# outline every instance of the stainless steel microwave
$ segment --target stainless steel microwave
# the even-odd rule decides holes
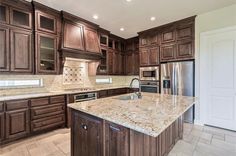
[[[140,67],[140,80],[142,80],[147,81],[145,80],[152,81],[158,81],[159,79],[159,67],[157,66],[153,67]]]

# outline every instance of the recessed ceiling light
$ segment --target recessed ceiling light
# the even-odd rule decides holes
[[[93,15],[94,20],[95,19],[98,19],[98,15],[94,14],[96,15]]]
[[[120,27],[120,31],[124,31],[124,30],[123,26],[121,29]]]
[[[155,18],[154,16],[150,18],[151,21],[155,21],[156,20],[156,16]]]
[[[133,0],[126,0],[127,2],[131,2]]]

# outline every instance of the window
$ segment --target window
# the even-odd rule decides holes
[[[21,87],[19,88],[35,87],[42,87],[43,85],[43,80],[41,79],[32,79],[30,80],[0,80],[0,88],[17,88]]]
[[[99,84],[111,84],[112,82],[112,78],[96,78],[96,83]]]

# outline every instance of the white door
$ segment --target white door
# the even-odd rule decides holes
[[[226,30],[216,31],[209,33],[205,33],[202,41],[201,41],[203,48],[201,48],[200,57],[200,76],[200,105],[204,105],[205,111],[205,124],[232,130],[236,130],[236,29],[228,29]]]

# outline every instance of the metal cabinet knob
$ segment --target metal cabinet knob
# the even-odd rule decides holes
[[[83,123],[82,128],[85,130],[87,130],[87,126],[84,124]]]

